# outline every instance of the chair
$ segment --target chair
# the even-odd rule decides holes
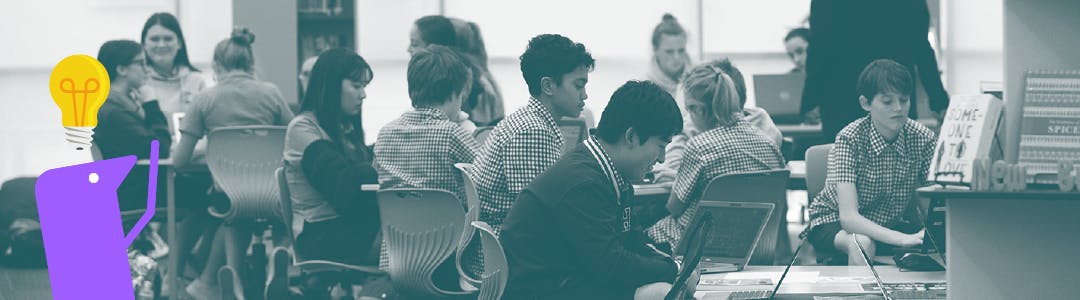
[[[443,290],[435,285],[432,277],[437,267],[452,255],[465,225],[465,214],[458,199],[451,193],[443,190],[425,189],[385,189],[377,192],[383,235],[385,239],[389,262],[388,270],[395,289],[403,294],[422,299],[451,297],[467,295],[473,293]]]
[[[824,188],[827,175],[828,157],[834,144],[823,144],[814,146],[807,149],[805,154],[806,170],[806,184],[808,195],[808,208],[810,203]]]
[[[487,224],[481,221],[476,221],[471,223],[471,227],[479,229],[483,246],[484,274],[481,276],[483,281],[479,294],[478,300],[496,300],[501,299],[509,278],[507,259],[504,250],[495,234],[493,229]]]
[[[490,126],[486,126],[482,127],[479,127],[475,129],[473,133],[474,137],[480,145],[483,145],[493,130],[494,127]]]
[[[238,276],[233,268],[226,265],[219,268],[218,276],[220,291],[220,299],[225,300],[231,300],[244,299],[238,296],[240,288],[240,281]]]
[[[587,135],[586,122],[581,118],[561,118],[556,122],[561,132],[563,139],[563,146],[562,153],[566,153],[576,148],[577,145],[584,141]]]
[[[752,202],[763,203],[773,203],[775,207],[767,222],[764,232],[750,260],[750,264],[757,265],[773,265],[778,263],[777,258],[785,258],[790,252],[790,243],[786,224],[787,200],[787,194],[786,185],[789,178],[790,171],[783,169],[737,173],[722,175],[711,180],[702,194],[702,201]],[[780,261],[782,265],[787,261]]]
[[[223,212],[212,206],[208,210],[211,215],[223,219],[229,226],[243,223],[257,225],[254,232],[255,242],[252,248],[253,261],[266,262],[266,247],[262,242],[261,234],[265,229],[264,224],[285,224],[287,219],[285,210],[282,206],[275,171],[282,163],[286,126],[236,126],[216,129],[209,133],[207,146],[206,161],[214,182],[229,198],[229,208]],[[253,278],[245,290],[251,293],[262,292],[266,279],[265,272],[257,271],[253,274],[241,274],[240,278]],[[232,238],[226,238],[227,259],[230,265],[239,265],[234,253],[245,253],[248,245],[237,244]],[[227,233],[234,232],[235,228],[226,228]]]
[[[275,273],[266,287],[266,300],[273,300],[270,295],[282,295],[288,288],[288,280],[281,280],[278,269],[288,270],[279,266],[280,262],[285,261],[299,268],[301,272],[317,276],[321,273],[344,272],[358,272],[370,275],[383,275],[387,274],[376,266],[369,266],[353,265],[324,260],[306,260],[284,248],[279,248],[274,251],[273,257]],[[295,239],[301,230],[303,221],[293,215],[291,205],[292,200],[284,167],[278,167],[275,172],[281,196],[281,206],[285,214],[286,219],[285,223],[290,246],[295,243]],[[279,253],[285,251],[287,253]]]
[[[471,224],[475,221],[478,221],[480,202],[476,186],[472,179],[473,173],[473,165],[468,163],[456,163],[454,166],[461,172],[463,180],[466,196],[467,208],[465,224]],[[459,241],[455,261],[459,274],[466,281],[474,286],[478,286],[481,283],[479,279],[471,277],[464,269],[462,263],[462,258],[465,253],[466,247],[470,245],[476,233],[476,229],[472,226],[465,226]]]

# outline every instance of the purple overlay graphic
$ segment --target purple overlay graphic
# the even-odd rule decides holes
[[[58,300],[73,299],[134,299],[134,293],[126,249],[154,215],[156,204],[159,144],[156,140],[151,142],[147,202],[147,209],[128,234],[124,235],[117,194],[117,190],[136,163],[136,156],[128,156],[48,170],[39,177],[35,189],[53,297]]]

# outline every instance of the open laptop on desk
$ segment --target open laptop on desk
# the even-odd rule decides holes
[[[754,75],[753,80],[756,102],[758,107],[765,109],[776,124],[798,124],[802,123],[801,106],[802,93],[805,79],[805,75],[798,73],[791,73],[789,74],[770,74]]]
[[[711,227],[711,234],[705,237],[701,262],[698,266],[703,274],[722,272],[732,272],[742,270],[749,261],[754,250],[761,238],[774,206],[772,203],[702,201],[698,208],[698,214],[709,213],[714,217]],[[682,239],[675,253],[679,253],[686,248],[689,240]]]
[[[867,255],[858,239],[853,239],[860,251],[861,256],[873,275],[877,289],[886,300],[915,299],[947,299],[947,284],[942,282],[926,283],[884,283],[876,269],[871,258]],[[863,288],[869,291],[874,291],[873,286],[869,288]]]

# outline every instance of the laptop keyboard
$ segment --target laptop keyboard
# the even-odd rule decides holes
[[[887,283],[883,284],[891,298],[896,299],[947,299],[947,283],[937,282],[922,283],[916,282],[914,283]],[[878,291],[876,284],[871,283],[862,285],[865,291]]]
[[[728,300],[757,300],[768,299],[773,291],[770,290],[753,290],[749,291],[736,291],[729,295]]]

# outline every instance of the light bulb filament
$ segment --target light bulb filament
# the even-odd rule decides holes
[[[74,80],[70,78],[63,78],[60,83],[60,90],[65,93],[71,94],[72,98],[72,109],[73,116],[77,125],[80,126],[84,125],[86,108],[86,102],[89,96],[89,94],[98,92],[100,84],[96,78],[90,78],[84,81],[84,86],[82,90],[76,90]],[[79,107],[78,94],[82,94],[83,96],[81,110]]]

